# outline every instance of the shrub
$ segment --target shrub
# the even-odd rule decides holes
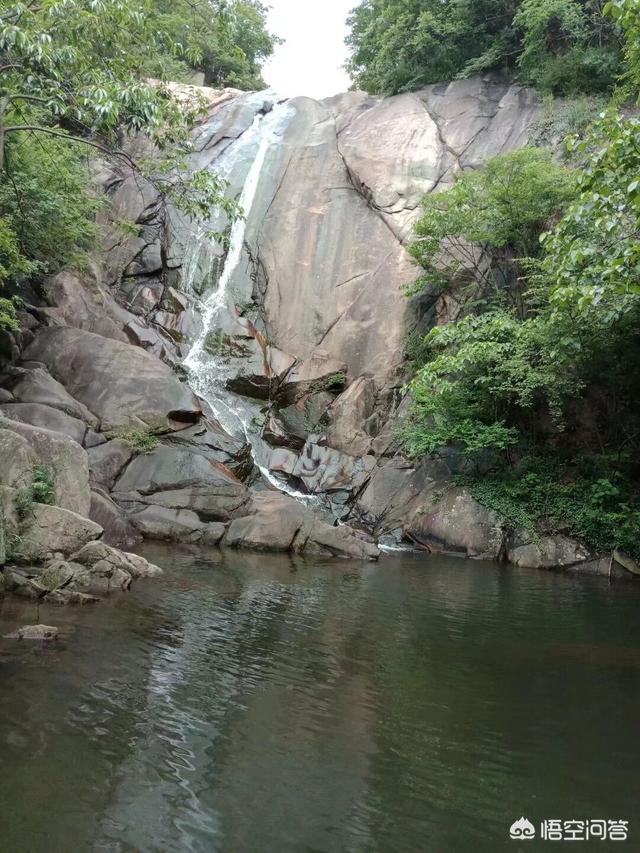
[[[52,505],[55,499],[55,482],[53,470],[45,465],[35,465],[32,474],[32,482],[29,487],[18,490],[14,499],[14,505],[19,519],[23,520],[33,513],[33,503]]]
[[[135,453],[146,453],[155,449],[158,444],[158,437],[159,429],[150,425],[142,425],[140,426],[132,426],[122,427],[112,431],[107,435],[111,439],[119,439],[125,441]]]

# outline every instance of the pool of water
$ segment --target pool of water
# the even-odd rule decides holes
[[[200,553],[154,546],[143,552],[167,569],[162,580],[139,581],[130,594],[115,595],[96,607],[54,609],[6,598],[0,605],[0,634],[39,621],[60,627],[61,640],[46,646],[0,639],[0,852],[5,853],[222,851],[226,853],[331,853],[339,851],[483,851],[548,849],[553,843],[509,841],[509,826],[517,819],[627,819],[630,825],[627,844],[574,844],[574,848],[640,850],[640,823],[637,819],[640,769],[640,591],[633,586],[443,558],[398,553],[371,564],[221,552]]]

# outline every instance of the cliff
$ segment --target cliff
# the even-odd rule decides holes
[[[354,91],[322,102],[304,98],[281,102],[268,94],[202,90],[210,109],[195,133],[192,169],[211,168],[228,181],[228,196],[240,200],[245,216],[231,226],[219,212],[206,225],[195,225],[169,206],[168,212],[152,186],[131,172],[103,168],[97,177],[110,202],[101,222],[102,240],[88,273],[64,272],[42,284],[42,303],[24,307],[21,332],[3,338],[11,360],[0,378],[0,438],[10,444],[21,437],[21,454],[0,464],[0,484],[12,494],[28,483],[36,458],[52,467],[58,491],[54,507],[89,519],[101,529],[85,531],[85,538],[123,547],[145,537],[213,545],[368,558],[378,557],[377,540],[535,566],[573,567],[596,572],[611,569],[580,544],[561,537],[534,543],[526,532],[506,531],[500,519],[450,483],[457,461],[430,460],[417,467],[404,457],[394,435],[403,412],[405,372],[404,347],[410,331],[447,321],[444,299],[406,298],[403,291],[419,274],[405,248],[423,196],[450,186],[458,170],[479,167],[490,157],[526,144],[540,105],[534,92],[494,78],[474,78],[385,99]],[[71,551],[52,540],[35,551],[40,562]],[[17,558],[31,559],[23,543],[38,537],[32,527],[18,532]],[[208,230],[228,233],[224,245],[210,240]],[[65,446],[65,454],[41,450],[55,440]],[[12,516],[12,498],[8,492],[5,515]],[[133,152],[149,154],[139,142]]]

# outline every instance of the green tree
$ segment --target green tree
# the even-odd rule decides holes
[[[616,24],[603,16],[600,0],[436,0],[362,0],[350,15],[347,43],[351,50],[348,68],[356,85],[370,92],[387,94],[416,89],[427,84],[482,72],[494,68],[505,68],[518,72],[521,79],[555,93],[605,91],[613,86],[621,62]]]
[[[627,73],[631,88],[637,94],[640,90],[640,7],[636,0],[611,0],[605,6],[604,12],[615,20],[625,33],[625,55],[627,63]]]
[[[575,194],[575,177],[573,171],[555,162],[550,150],[525,148],[491,159],[484,169],[459,173],[453,187],[447,191],[428,195],[423,202],[424,213],[414,228],[418,239],[411,245],[411,253],[426,271],[413,290],[429,285],[444,288],[455,282],[457,300],[464,303],[509,298],[523,313],[524,307],[519,284],[518,259],[534,256],[539,248],[539,238],[550,220]],[[470,283],[466,290],[460,286],[466,282]]]
[[[71,261],[91,244],[94,234],[94,216],[99,203],[90,192],[90,174],[86,159],[88,153],[117,158],[153,182],[163,199],[171,200],[193,216],[206,216],[212,205],[223,205],[230,215],[235,215],[235,206],[224,198],[224,183],[212,172],[197,172],[187,179],[183,170],[190,147],[189,130],[203,108],[196,98],[192,105],[178,104],[165,85],[144,80],[146,58],[150,55],[182,57],[186,50],[154,26],[150,0],[44,0],[39,4],[0,1],[0,269],[0,283],[20,284],[21,280]],[[123,148],[123,140],[130,134],[146,134],[163,155],[138,164]],[[7,325],[11,320],[10,303],[4,300],[0,323]]]
[[[536,215],[544,212],[544,175],[535,176],[543,161],[533,166],[527,189],[532,195],[523,206],[519,190],[514,193],[514,220],[503,214],[491,225],[496,208],[491,176],[497,172],[493,163],[472,177],[463,177],[442,205],[428,199],[426,219],[418,225],[424,233],[414,252],[431,277],[441,250],[437,242],[452,230],[470,242],[494,239],[501,248],[523,234],[522,245],[534,250],[525,267],[527,274],[526,311],[518,315],[505,300],[493,300],[478,314],[478,305],[468,306],[455,323],[431,330],[422,348],[423,361],[411,384],[413,407],[403,432],[406,445],[414,455],[436,452],[451,443],[470,459],[492,450],[493,472],[465,479],[475,498],[500,513],[511,527],[567,531],[600,548],[620,548],[640,558],[640,466],[637,462],[640,437],[640,122],[629,109],[622,111],[614,104],[592,124],[581,139],[570,137],[567,150],[577,166],[573,198],[556,199],[568,205],[562,214],[553,214],[536,248],[534,237],[543,222]],[[627,66],[622,96],[637,95],[640,66],[637,37],[640,17],[637,3],[615,0],[605,7],[625,29]],[[547,4],[541,2],[536,11],[542,14]],[[476,271],[471,277],[483,284]]]
[[[261,89],[265,87],[260,70],[262,63],[272,54],[277,38],[268,32],[266,21],[267,8],[256,0],[152,0],[153,26],[159,31],[166,32],[182,49],[180,54],[157,53],[148,59],[147,66],[149,73],[159,76],[169,75],[176,79],[187,79],[195,71],[203,72],[205,84],[213,86],[232,86],[243,89]]]

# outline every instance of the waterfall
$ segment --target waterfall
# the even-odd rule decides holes
[[[210,333],[220,328],[225,318],[234,316],[235,311],[229,286],[242,258],[247,224],[258,190],[262,171],[271,147],[276,144],[294,111],[285,103],[276,105],[266,116],[257,115],[250,129],[245,132],[237,143],[226,152],[225,159],[239,156],[238,146],[256,149],[238,202],[245,215],[233,223],[229,239],[228,252],[217,285],[205,298],[203,304],[202,328],[184,362],[193,390],[209,404],[219,422],[229,434],[243,438],[250,445],[254,462],[267,482],[277,489],[301,501],[317,501],[313,496],[295,491],[271,473],[266,465],[264,444],[253,423],[260,410],[256,404],[227,390],[226,383],[228,368],[223,357],[213,355],[207,348],[207,340]],[[193,276],[193,269],[198,266],[202,251],[199,243],[207,238],[203,236],[199,239],[196,231],[195,239],[189,243],[189,256],[184,259],[184,269],[189,276]]]

